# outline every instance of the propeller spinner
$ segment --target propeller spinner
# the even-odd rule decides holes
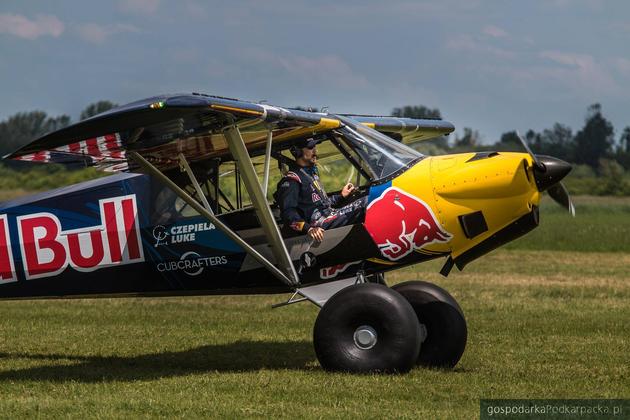
[[[560,181],[571,171],[572,167],[569,163],[562,160],[548,156],[538,156],[534,154],[523,137],[517,131],[517,135],[525,149],[532,158],[534,169],[534,177],[539,191],[546,191],[553,200],[568,210],[571,215],[575,218],[575,209],[568,192],[566,188]]]

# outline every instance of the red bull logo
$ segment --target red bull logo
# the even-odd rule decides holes
[[[384,257],[392,261],[396,261],[406,256],[415,250],[419,250],[430,244],[447,242],[451,239],[452,235],[441,228],[430,207],[423,201],[395,187],[389,187],[380,196],[369,204],[366,211],[366,217],[364,225]]]

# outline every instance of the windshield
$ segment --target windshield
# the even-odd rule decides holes
[[[377,131],[346,117],[337,116],[345,124],[340,128],[336,129],[335,132],[346,152],[355,157],[363,170],[369,174],[372,180],[378,180],[384,178],[418,160],[424,156],[420,153],[408,147]]]

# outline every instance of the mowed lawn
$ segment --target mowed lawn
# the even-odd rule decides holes
[[[284,296],[259,296],[129,299],[21,301],[0,302],[0,417],[44,417],[314,417],[411,418],[478,417],[480,398],[630,398],[630,252],[582,252],[565,245],[551,251],[552,240],[539,240],[542,250],[531,250],[531,238],[523,238],[510,249],[498,250],[445,279],[438,274],[441,260],[389,273],[388,283],[417,279],[433,281],[448,289],[461,303],[469,324],[469,341],[465,354],[455,370],[433,370],[418,368],[405,375],[353,375],[324,373],[316,361],[311,341],[312,327],[318,310],[309,303],[271,310],[270,305],[282,300]],[[625,203],[582,203],[582,210],[595,214],[590,223],[614,222],[626,239],[630,233],[630,212],[625,212]],[[576,239],[574,248],[581,249],[587,225],[579,217],[570,221],[551,207],[544,209],[539,235],[550,229],[558,233],[569,230]],[[589,237],[610,248],[616,245],[605,238]]]

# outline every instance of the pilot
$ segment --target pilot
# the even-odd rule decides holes
[[[317,151],[316,146],[319,141],[313,138],[300,139],[290,150],[296,161],[289,166],[289,170],[278,184],[277,192],[274,196],[280,207],[282,222],[296,232],[309,235],[313,239],[319,242],[323,240],[325,230],[359,222],[363,218],[368,197],[363,197],[341,207],[337,207],[357,189],[350,183],[345,185],[339,194],[330,195],[326,193],[319,177],[317,166]]]

